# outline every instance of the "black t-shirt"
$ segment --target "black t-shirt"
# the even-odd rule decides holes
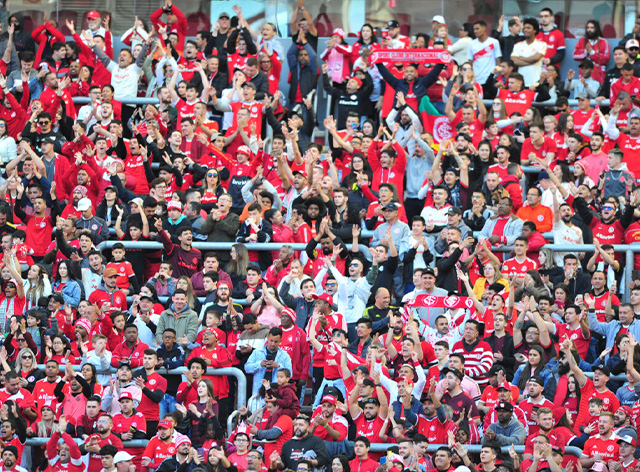
[[[318,37],[313,35],[308,32],[307,32],[305,36],[307,41],[314,51],[315,52],[317,52],[318,41]],[[292,35],[292,40],[294,43],[298,43],[298,39],[299,33],[296,32],[296,33]]]

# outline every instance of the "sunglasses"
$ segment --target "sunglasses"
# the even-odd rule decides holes
[[[604,206],[603,205],[602,210],[612,210],[614,209],[613,206]]]
[[[213,173],[209,173],[208,172],[207,177],[218,177],[218,174]]]
[[[46,125],[50,123],[50,121],[46,120],[41,120],[43,121],[38,121],[38,124],[42,125]]]
[[[24,354],[23,359],[33,359],[33,356],[29,355],[25,355]]]
[[[26,342],[25,338],[17,338],[17,342]]]

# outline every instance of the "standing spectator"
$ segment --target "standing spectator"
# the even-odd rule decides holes
[[[511,59],[516,67],[517,65],[519,74],[523,76],[525,86],[529,87],[539,82],[542,69],[542,64],[547,48],[546,43],[537,39],[539,28],[538,22],[532,18],[526,18],[523,22],[524,41],[517,43],[514,47]]]
[[[599,22],[595,20],[590,20],[586,22],[585,36],[579,39],[573,53],[573,59],[577,61],[581,61],[585,59],[589,59],[594,63],[593,79],[602,84],[604,81],[606,73],[606,68],[608,64],[610,56],[610,49],[608,41],[602,37],[602,32]]]
[[[475,74],[477,83],[483,85],[483,90],[488,97],[489,95],[485,90],[487,87],[487,81],[491,79],[491,75],[495,67],[497,66],[502,55],[499,42],[488,35],[486,22],[479,20],[474,23],[473,29],[475,38],[469,46],[468,53],[468,59],[473,62],[473,70]]]
[[[547,44],[547,48],[545,54],[543,62],[544,65],[557,64],[561,62],[565,56],[565,36],[559,29],[555,27],[553,12],[550,8],[543,8],[539,13],[541,31],[537,34],[537,39]]]

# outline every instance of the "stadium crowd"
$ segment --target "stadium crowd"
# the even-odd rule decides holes
[[[2,249],[0,308],[0,471],[156,472],[433,472],[640,471],[637,427],[640,423],[640,253],[630,269],[612,245],[640,243],[640,18],[612,53],[597,21],[590,20],[572,53],[580,67],[562,76],[560,66],[566,57],[565,38],[547,7],[535,18],[501,18],[493,31],[482,19],[451,33],[443,16],[434,16],[431,31],[404,37],[399,23],[363,25],[354,43],[339,27],[323,45],[303,0],[293,3],[290,47],[285,48],[272,22],[255,32],[239,7],[219,13],[212,29],[187,38],[187,20],[177,5],[167,1],[147,19],[136,18],[115,57],[109,17],[89,11],[85,30],[67,19],[68,38],[52,18],[28,31],[23,16],[0,4],[0,90],[0,233]],[[328,112],[319,117],[316,90],[326,91]],[[202,242],[227,243],[221,251],[198,250]],[[246,378],[246,393],[229,371],[237,367]],[[157,98],[155,104],[133,105],[135,97]],[[593,251],[573,252],[569,246],[591,244]],[[379,59],[394,49],[398,63]],[[275,250],[263,250],[258,243],[278,243]],[[284,64],[288,87],[279,89]],[[557,252],[546,246],[550,241],[567,249]]]

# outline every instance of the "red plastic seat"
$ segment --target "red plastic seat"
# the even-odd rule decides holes
[[[187,22],[187,36],[195,36],[199,30],[210,31],[211,27],[209,17],[205,13],[201,12],[194,12],[196,13],[191,13],[186,16]]]
[[[58,24],[58,30],[62,32],[66,36],[71,36],[71,32],[69,30],[66,25],[66,20],[73,21],[74,25],[77,25],[78,17],[78,12],[70,10],[61,10],[57,12]],[[50,12],[49,18],[56,18],[56,11]]]

